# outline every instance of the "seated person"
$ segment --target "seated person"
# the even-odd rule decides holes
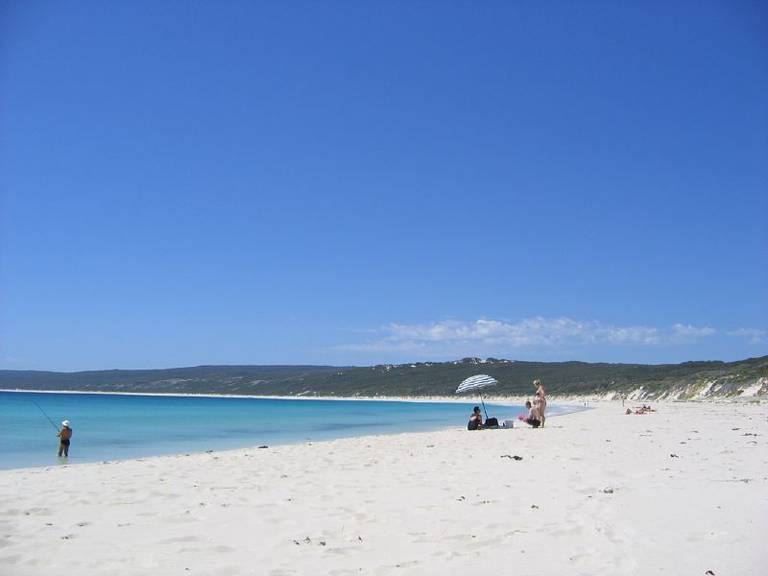
[[[538,428],[541,424],[541,417],[537,407],[532,405],[530,401],[526,401],[525,407],[529,410],[527,418],[523,417],[523,415],[520,415],[520,419],[534,428]]]
[[[482,429],[482,417],[479,406],[475,406],[469,420],[467,427],[468,430],[477,430]]]

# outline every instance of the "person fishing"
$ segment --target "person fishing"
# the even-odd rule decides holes
[[[57,432],[57,436],[60,440],[58,455],[59,458],[68,456],[69,447],[71,443],[71,438],[73,433],[69,420],[64,420],[61,425],[61,429],[59,429],[50,417],[40,405],[32,399],[31,402],[39,410]]]
[[[67,458],[73,432],[73,431],[68,420],[64,420],[62,423],[62,427],[57,435],[60,439],[60,443],[58,453],[58,457],[63,457]]]

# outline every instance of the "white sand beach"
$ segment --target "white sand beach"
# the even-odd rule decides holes
[[[549,419],[547,428],[467,432],[459,422],[454,430],[356,438],[318,443],[0,472],[0,573],[5,576],[46,575],[165,575],[448,574],[490,572],[498,574],[555,575],[680,574],[728,576],[761,574],[768,569],[768,412],[764,403],[663,403],[650,415],[624,415],[620,402],[605,402],[588,411]]]

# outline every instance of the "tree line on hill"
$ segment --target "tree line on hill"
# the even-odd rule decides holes
[[[363,367],[302,366],[204,366],[170,369],[57,372],[0,370],[0,389],[157,393],[271,395],[301,396],[374,397],[412,396],[419,397],[453,395],[458,384],[464,379],[475,374],[484,373],[498,379],[499,385],[490,391],[495,397],[531,394],[531,381],[541,378],[550,394],[561,395],[628,394],[642,389],[641,397],[672,396],[686,399],[699,395],[735,396],[756,385],[760,394],[768,393],[768,356],[732,362],[705,361],[658,365],[572,362],[533,362],[471,358],[448,362],[431,362]]]

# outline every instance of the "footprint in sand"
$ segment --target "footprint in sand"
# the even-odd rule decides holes
[[[568,527],[563,526],[559,528],[553,529],[551,525],[549,527],[545,527],[545,529],[538,531],[558,537],[562,537],[581,536],[584,531],[582,526],[576,525],[572,525]]]
[[[53,514],[49,508],[32,508],[24,512],[25,515],[46,516],[50,516]]]
[[[190,543],[200,542],[202,539],[196,536],[190,535],[188,536],[184,536],[164,539],[159,541],[160,544]]]
[[[188,523],[195,522],[195,520],[190,512],[186,510],[186,512],[179,515],[173,516],[167,516],[162,518],[163,522],[174,524]]]
[[[213,572],[209,572],[214,576],[236,576],[242,573],[242,568],[237,566],[223,566],[216,568]]]
[[[15,564],[19,563],[22,559],[22,555],[17,554],[15,555],[11,555],[2,557],[2,559],[0,559],[0,564]]]
[[[406,569],[414,567],[418,565],[420,561],[414,560],[409,561],[404,561],[394,564],[396,565],[385,566],[384,569],[390,568],[401,569]]]

